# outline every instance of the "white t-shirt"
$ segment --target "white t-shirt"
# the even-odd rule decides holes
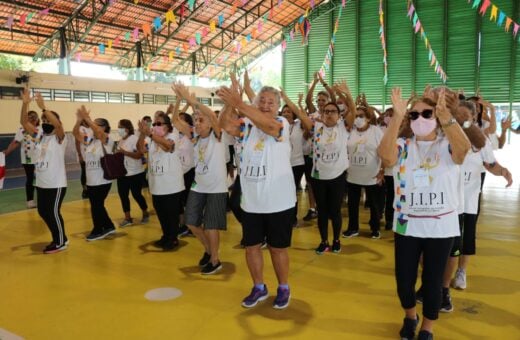
[[[184,181],[181,162],[178,155],[175,146],[173,152],[165,151],[154,141],[150,140],[148,147],[148,177],[150,192],[154,195],[165,195],[177,193],[184,190]],[[168,135],[164,136],[167,140],[175,142],[175,137],[173,133],[169,133]]]
[[[381,161],[377,153],[377,149],[381,141],[383,134],[379,128],[371,124],[366,131],[360,132],[354,128],[351,132],[347,143],[350,165],[347,180],[348,182],[360,185],[375,185],[377,181],[376,177],[381,166]]]
[[[296,192],[290,159],[291,151],[289,138],[290,136],[289,125],[286,119],[282,117],[275,118],[283,124],[278,138],[270,136],[254,125],[252,121],[246,118],[242,120],[244,134],[240,139],[243,144],[240,164],[241,168],[240,177],[242,192],[241,206],[244,211],[252,213],[271,213],[283,211],[294,207],[296,200]]]
[[[20,158],[22,164],[34,164],[35,160],[35,148],[36,148],[35,144],[41,139],[42,135],[42,130],[40,127],[36,127],[36,131],[35,134],[31,135],[25,132],[24,128],[20,128],[15,135],[14,139],[21,144],[20,149]]]
[[[36,179],[35,186],[41,188],[60,188],[67,187],[67,181],[65,165],[65,160],[66,138],[60,144],[56,135],[43,135],[40,140],[35,143],[35,150],[34,155],[35,163],[35,175]]]
[[[349,166],[349,161],[346,146],[349,134],[345,126],[344,120],[340,119],[334,127],[327,127],[321,122],[316,122],[313,124],[312,131],[313,136],[312,140],[313,166],[311,174],[313,178],[323,180],[335,179],[343,173]]]
[[[101,159],[104,155],[103,149],[103,145],[99,139],[93,139],[90,144],[86,146],[84,158],[85,162],[86,172],[86,182],[87,186],[97,186],[106,184],[111,183],[111,180],[107,180],[104,178],[104,174],[103,170],[101,166]],[[109,138],[108,137],[107,142],[104,146],[107,154],[113,154],[114,141]]]
[[[473,214],[477,214],[478,208],[478,197],[480,192],[481,182],[481,168],[484,162],[490,164],[496,162],[493,152],[491,142],[487,139],[485,146],[480,150],[476,152],[470,151],[466,156],[464,162],[461,167],[464,174],[464,213]]]
[[[131,176],[139,174],[144,172],[144,168],[143,163],[141,158],[137,159],[124,155],[124,162],[127,172],[126,177]],[[119,148],[131,153],[137,152],[137,144],[138,138],[134,133],[125,139],[121,139],[118,144]]]
[[[175,148],[181,162],[183,174],[187,173],[189,171],[195,166],[194,157],[194,145],[192,139],[187,135],[182,134],[176,129],[174,129],[174,134],[176,143]]]
[[[290,162],[292,167],[304,165],[303,150],[303,145],[305,141],[303,137],[303,131],[300,120],[296,120],[290,127],[290,134],[291,154],[291,158]]]
[[[216,137],[214,132],[212,131],[208,137],[203,138],[199,136],[194,146],[195,168],[195,178],[191,188],[191,190],[201,193],[228,193],[227,182],[227,172],[225,156],[225,151],[229,149],[222,139],[220,140]]]
[[[459,197],[460,167],[452,161],[447,138],[439,137],[434,141],[422,141],[416,142],[414,137],[410,139],[398,139],[397,143],[398,151],[398,163],[394,168],[394,179],[395,195],[394,206],[395,210],[393,230],[398,234],[422,238],[448,238],[460,235],[458,217]]]
[[[393,176],[393,167],[386,167],[384,170],[384,176]],[[386,133],[387,126],[379,126],[384,136],[385,131]]]
[[[85,160],[85,151],[87,146],[91,144],[94,138],[94,134],[92,129],[90,127],[80,126],[79,131],[82,137],[82,143],[81,141],[80,148],[81,155]]]

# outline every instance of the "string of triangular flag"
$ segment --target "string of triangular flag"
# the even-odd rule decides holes
[[[492,2],[490,0],[468,0],[469,5],[473,1],[472,8],[474,9],[478,9],[480,15],[484,17],[489,8],[491,8],[490,15],[490,21],[495,21],[498,27],[502,27],[504,25],[505,32],[510,32],[511,26],[513,26],[512,34],[515,39],[519,31],[520,25],[507,15],[501,10]],[[519,38],[520,41],[520,35]]]
[[[388,80],[388,67],[387,58],[386,41],[385,28],[384,19],[383,0],[380,0],[379,9],[379,11],[380,31],[379,31],[381,43],[383,51],[384,76],[383,80],[385,85],[387,84]]]
[[[431,68],[434,66],[435,73],[439,75],[444,84],[447,80],[447,75],[440,64],[434,52],[415,8],[413,1],[409,0],[408,5],[408,12],[407,16],[409,17],[412,22],[414,30],[416,34],[420,32],[421,39],[423,40],[427,49],[429,53],[429,58]]]
[[[327,71],[329,71],[332,60],[334,53],[334,48],[336,39],[336,35],[339,28],[339,24],[342,14],[343,8],[345,7],[346,3],[344,0],[339,10],[338,16],[335,23],[332,37],[325,57],[321,67],[320,68],[319,72],[323,78],[324,77],[325,77]]]

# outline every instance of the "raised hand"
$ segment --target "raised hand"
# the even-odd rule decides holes
[[[504,120],[502,120],[501,125],[502,131],[506,131],[506,130],[511,128],[512,122],[512,116],[511,116]]]
[[[243,103],[242,99],[238,91],[238,88],[230,88],[222,86],[216,93],[224,102],[226,104],[232,108],[236,108],[241,104]]]
[[[405,116],[408,104],[408,101],[402,98],[401,89],[402,88],[396,87],[391,90],[393,91],[392,92],[391,99],[394,111],[394,115],[401,117]]]
[[[441,88],[438,94],[438,98],[436,108],[436,115],[439,120],[441,124],[447,124],[452,117],[451,113],[447,107],[446,100],[446,92],[445,88]]]
[[[187,102],[191,104],[190,102],[191,98],[189,90],[186,86],[180,83],[174,83],[172,86],[172,88],[176,94],[178,98],[186,100]]]
[[[251,82],[249,77],[247,69],[246,68],[244,75],[243,83],[243,87],[246,88],[251,86]]]
[[[84,105],[81,105],[81,106],[77,111],[78,118],[82,118],[80,119],[82,120],[90,118],[90,111],[88,111]]]
[[[45,105],[44,99],[43,98],[41,94],[42,93],[37,92],[35,96],[35,99],[38,106],[41,110],[46,110]]]
[[[30,95],[30,91],[28,87],[26,86],[21,92],[21,98],[24,104],[28,104],[30,103],[32,99]]]

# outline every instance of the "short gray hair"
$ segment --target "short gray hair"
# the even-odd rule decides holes
[[[255,106],[258,106],[261,94],[266,93],[271,93],[275,95],[278,106],[278,109],[281,105],[281,98],[280,91],[273,87],[269,86],[263,86],[259,92],[254,99],[253,104],[254,102]]]

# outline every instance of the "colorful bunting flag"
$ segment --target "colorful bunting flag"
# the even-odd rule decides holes
[[[513,35],[515,39],[519,29],[519,24],[515,22],[512,18],[508,16],[505,12],[501,11],[499,7],[490,0],[473,0],[468,0],[468,4],[473,1],[472,8],[475,9],[479,8],[478,11],[483,17],[491,6],[490,21],[497,21],[497,26],[501,27],[505,24],[504,28],[505,32],[510,32],[511,26],[513,24]]]
[[[6,21],[5,27],[6,27],[10,30],[11,30],[14,22],[14,18],[11,14],[7,19],[7,23]]]
[[[153,22],[154,29],[156,32],[159,31],[162,25],[161,18],[159,17],[155,17],[153,21]]]
[[[196,31],[195,38],[197,45],[200,45],[201,43],[201,35],[198,31],[197,33]]]
[[[175,15],[173,11],[174,10],[170,10],[166,12],[165,16],[165,20],[166,24],[175,23]]]
[[[224,22],[224,17],[221,13],[218,17],[218,26],[221,27],[222,27],[222,26]]]
[[[102,42],[100,45],[99,43],[99,53],[101,54],[105,54],[105,46]]]
[[[144,35],[147,36],[151,35],[151,25],[148,23],[143,23],[142,26],[142,30]]]
[[[133,33],[133,40],[136,41],[139,39],[139,30],[138,28],[134,28]]]
[[[210,24],[210,32],[215,32],[216,28],[216,24],[215,20],[211,20],[209,24]]]
[[[27,14],[24,14],[20,15],[20,20],[19,18],[20,24],[20,26],[24,26],[26,22],[27,16]]]

